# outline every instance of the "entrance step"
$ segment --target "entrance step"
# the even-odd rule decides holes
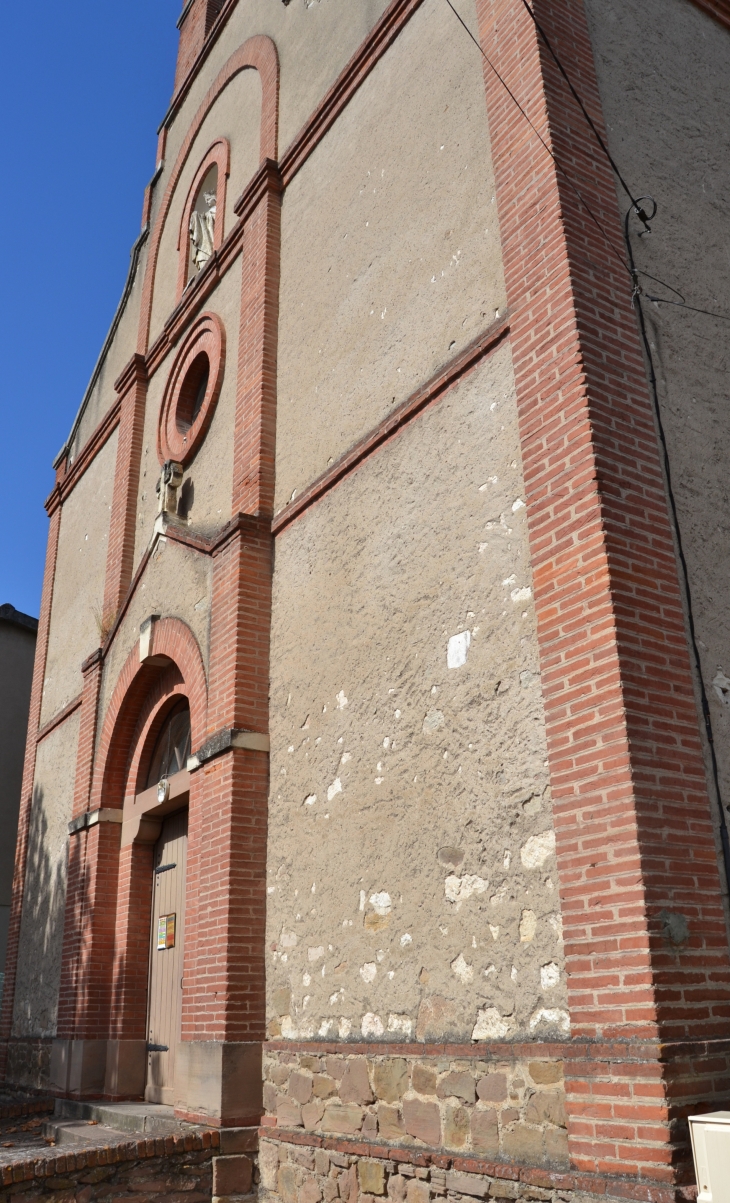
[[[111,1103],[57,1099],[53,1117],[43,1125],[43,1136],[59,1144],[82,1146],[120,1143],[132,1135],[143,1136],[162,1136],[198,1130],[198,1126],[185,1123],[175,1119],[173,1107],[160,1104],[136,1103]]]

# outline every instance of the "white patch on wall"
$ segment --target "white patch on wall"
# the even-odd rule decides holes
[[[412,1032],[412,1021],[407,1015],[389,1014],[387,1028],[388,1032],[400,1034],[409,1039]]]
[[[517,498],[514,502],[512,506],[512,512],[515,513],[519,511],[520,509],[525,508],[525,503],[521,498]]]
[[[540,1024],[544,1023],[557,1028],[564,1033],[568,1033],[570,1029],[570,1021],[568,1013],[564,1010],[553,1008],[541,1008],[531,1016],[529,1024],[530,1029],[534,1031]]]
[[[308,958],[309,962],[314,963],[322,957],[324,956],[324,946],[319,946],[317,947],[312,947],[308,948]]]
[[[530,838],[522,848],[520,853],[523,866],[527,869],[540,868],[555,851],[556,840],[554,831],[550,830]]]
[[[527,601],[531,599],[532,595],[531,587],[525,587],[513,589],[510,594],[511,599],[513,603],[518,603]]]
[[[318,1035],[325,1038],[335,1029],[335,1020],[323,1020],[320,1026]]]
[[[382,1021],[378,1015],[368,1012],[362,1018],[361,1030],[363,1037],[372,1036],[382,1036],[385,1030]]]
[[[360,968],[359,973],[362,979],[366,983],[372,983],[377,975],[377,966],[375,962],[365,964]]]
[[[513,1022],[510,1017],[503,1017],[495,1006],[478,1011],[477,1020],[472,1033],[472,1041],[482,1041],[501,1040],[509,1034],[513,1026]]]
[[[471,632],[467,630],[451,637],[448,642],[447,651],[447,669],[455,669],[463,666],[466,662],[471,639]]]
[[[386,916],[390,912],[392,904],[390,895],[386,892],[379,892],[370,896],[370,902],[377,914],[381,916]]]
[[[296,934],[292,932],[282,931],[279,942],[284,949],[293,949],[298,944],[298,938]]]
[[[451,971],[465,984],[472,982],[474,975],[474,969],[473,965],[467,963],[461,952],[456,959],[451,964]]]
[[[444,714],[438,710],[433,710],[428,712],[423,721],[422,731],[427,734],[442,728],[445,724]]]
[[[543,990],[553,988],[558,985],[560,978],[560,971],[558,966],[554,961],[542,966],[540,971],[541,985]]]
[[[298,1030],[293,1023],[291,1017],[287,1015],[281,1018],[281,1034],[284,1039],[297,1039],[299,1034]]]
[[[340,1039],[345,1039],[349,1037],[352,1027],[351,1021],[347,1018],[341,1016],[338,1027],[338,1035]]]
[[[348,752],[344,752],[341,759],[341,764],[345,764],[352,760],[352,754]]]
[[[725,705],[730,705],[730,679],[726,676],[722,667],[718,666],[718,670],[716,675],[712,682],[713,688],[719,700]]]
[[[406,947],[412,943],[412,937],[409,933],[405,933],[401,936],[400,943],[401,947]]]
[[[500,926],[489,924],[489,929],[493,939],[495,941],[499,938]]]
[[[552,927],[559,943],[563,943],[563,929],[562,916],[559,914],[552,914],[548,916],[548,921]]]
[[[336,778],[334,782],[328,787],[327,794],[327,798],[328,802],[331,802],[337,794],[342,793],[342,785],[340,779]]]
[[[445,879],[444,887],[447,900],[456,903],[460,903],[473,896],[485,893],[488,888],[489,882],[476,875],[466,875],[461,878],[455,875],[451,875]]]
[[[531,910],[523,910],[521,917],[519,928],[520,942],[532,942],[536,933],[537,920],[535,912]]]
[[[311,794],[306,797],[304,801],[304,805],[311,806],[315,804],[317,800],[317,794]]]
[[[337,708],[342,711],[348,704],[348,700],[343,691],[341,689],[336,698],[337,704]]]

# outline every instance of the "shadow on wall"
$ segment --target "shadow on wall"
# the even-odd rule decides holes
[[[47,813],[43,788],[36,785],[33,798],[27,857],[25,890],[21,921],[12,1033],[7,1072],[8,1081],[21,1085],[43,1087],[48,1084],[51,1041],[56,1031],[66,892],[68,839],[59,840]]]

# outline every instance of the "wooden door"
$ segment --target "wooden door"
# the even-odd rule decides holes
[[[145,1099],[150,1102],[172,1104],[176,1053],[181,1034],[181,1015],[188,813],[187,808],[165,818],[160,837],[155,848],[147,1037],[148,1043],[148,1063]]]

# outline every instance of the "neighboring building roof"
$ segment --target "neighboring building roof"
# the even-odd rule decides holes
[[[11,604],[7,603],[0,606],[0,619],[22,627],[36,633],[38,628],[38,620],[15,609]]]

